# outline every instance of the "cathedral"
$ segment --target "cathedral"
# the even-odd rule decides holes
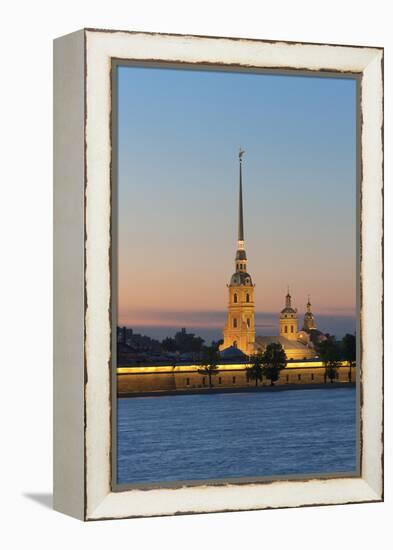
[[[240,150],[239,155],[239,197],[237,250],[235,260],[235,272],[232,276],[228,288],[229,297],[227,318],[224,330],[224,340],[219,349],[223,358],[247,356],[263,351],[269,343],[277,342],[281,344],[288,359],[299,360],[308,359],[316,357],[314,344],[326,338],[317,328],[315,320],[311,307],[310,296],[307,303],[302,330],[298,329],[298,320],[297,309],[292,307],[292,299],[289,289],[285,298],[285,306],[279,315],[278,336],[261,336],[255,334],[255,322],[254,285],[248,271],[244,237],[243,212],[242,164],[244,151]]]

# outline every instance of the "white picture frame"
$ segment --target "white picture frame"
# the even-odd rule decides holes
[[[54,509],[83,520],[136,517],[381,501],[383,497],[383,98],[383,48],[279,42],[256,40],[85,29],[54,40],[54,144],[55,230],[54,429]],[[360,477],[299,480],[278,480],[265,482],[209,484],[171,488],[131,489],[113,492],[111,484],[111,262],[111,68],[113,59],[231,67],[247,70],[253,69],[340,73],[354,73],[360,77],[361,129],[359,134],[361,154],[360,187],[360,237],[361,355],[359,377],[361,399],[360,448]]]

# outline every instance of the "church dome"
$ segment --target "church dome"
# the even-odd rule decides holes
[[[296,314],[297,312],[297,310],[291,307],[285,307],[282,311],[281,309],[281,314]]]
[[[243,249],[238,249],[236,253],[236,259],[237,261],[240,260],[242,261],[247,259],[246,255],[246,251]]]
[[[304,316],[303,331],[304,329],[307,333],[308,332],[316,330],[316,325],[313,313],[312,314],[310,298],[309,296],[308,301],[306,306],[307,310]]]
[[[303,330],[308,331],[308,332],[311,331],[316,330],[316,326],[313,314],[311,312],[307,312],[304,316]]]
[[[288,287],[288,292],[285,298],[285,306],[281,311],[281,318],[287,318],[288,316],[291,318],[297,315],[297,309],[296,309],[292,307],[292,303],[291,296],[289,292],[289,288]]]
[[[238,348],[234,346],[230,346],[224,349],[225,350],[220,351],[220,355],[221,359],[244,359],[247,355],[244,353]]]
[[[230,286],[242,286],[240,285],[251,286],[252,284],[252,280],[250,275],[246,272],[240,271],[236,271],[232,276],[230,282]]]

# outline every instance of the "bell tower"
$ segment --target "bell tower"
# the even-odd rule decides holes
[[[243,208],[242,171],[242,164],[244,151],[240,149],[239,154],[239,200],[237,249],[235,259],[235,272],[232,276],[228,286],[229,296],[227,319],[224,329],[224,342],[220,347],[220,351],[232,346],[236,347],[247,355],[254,353],[255,333],[254,310],[254,287],[251,277],[247,271],[247,259],[244,241]]]
[[[297,310],[292,307],[291,297],[289,287],[285,299],[285,308],[281,311],[279,323],[280,329],[280,336],[281,336],[290,340],[297,340],[298,329],[298,325]]]
[[[311,307],[310,296],[308,296],[308,301],[306,305],[306,312],[304,316],[304,321],[302,330],[308,332],[317,328],[316,325],[314,316],[312,312]]]

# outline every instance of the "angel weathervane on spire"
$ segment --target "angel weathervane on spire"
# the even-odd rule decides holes
[[[239,148],[239,161],[242,162],[242,158],[245,152],[246,151],[241,148]]]

